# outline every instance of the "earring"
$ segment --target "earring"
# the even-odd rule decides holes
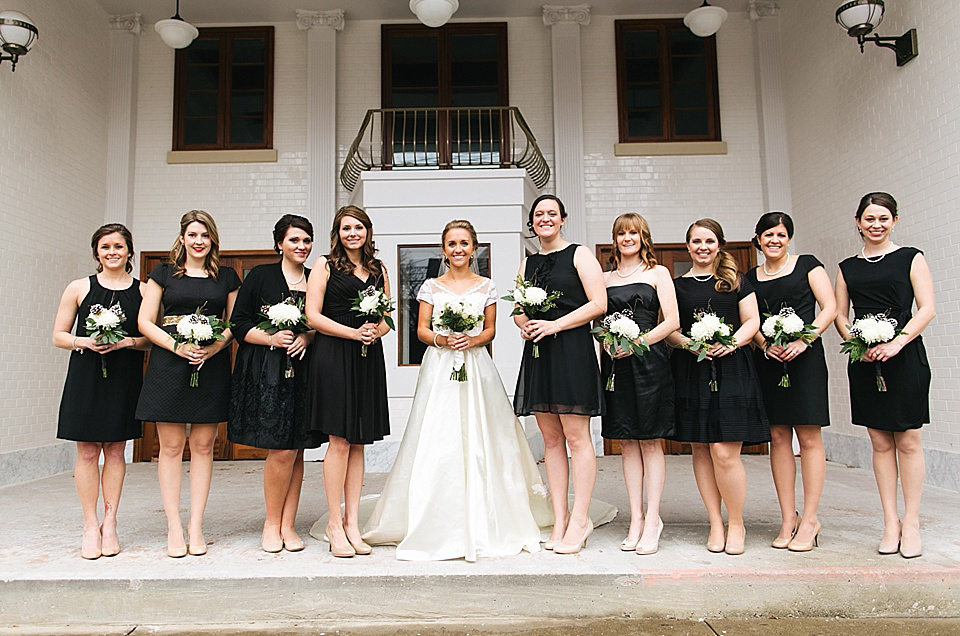
[[[469,260],[468,265],[472,266],[473,265],[475,260],[475,256],[471,255],[469,258]]]
[[[443,262],[444,266],[449,267],[450,265],[449,258],[446,256],[445,255],[442,259],[442,264]]]

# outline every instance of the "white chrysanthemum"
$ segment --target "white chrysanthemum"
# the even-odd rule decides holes
[[[203,341],[213,339],[213,330],[208,320],[205,316],[199,316],[191,315],[183,318],[177,323],[177,332],[186,338],[196,341]]]
[[[713,333],[717,332],[722,323],[720,319],[716,314],[710,313],[704,313],[697,321],[705,327],[703,328],[709,329]]]
[[[121,321],[120,317],[115,313],[109,309],[104,309],[93,316],[94,323],[101,329],[105,328],[107,329],[114,328],[120,325]]]
[[[538,287],[532,286],[526,288],[524,291],[524,299],[526,304],[533,305],[539,305],[545,302],[547,298],[547,294],[546,291]]]
[[[513,296],[514,302],[520,304],[524,304],[526,301],[526,297],[523,288],[518,286],[513,292]]]
[[[765,337],[772,338],[776,336],[776,328],[780,318],[778,315],[773,315],[764,320],[761,330]]]
[[[640,334],[640,328],[632,319],[622,316],[611,323],[609,327],[610,332],[620,336],[625,337],[631,341],[636,339]]]
[[[794,313],[788,315],[781,318],[781,326],[783,331],[788,334],[796,334],[801,332],[804,328],[805,324],[801,317]]]
[[[286,325],[292,325],[298,322],[302,315],[300,309],[294,305],[287,303],[279,303],[270,307],[267,312],[267,316],[271,323],[277,326]]]
[[[715,332],[714,328],[701,322],[696,322],[691,326],[690,335],[692,339],[699,341],[706,341],[711,339]]]
[[[375,313],[380,301],[379,294],[364,296],[359,305],[361,313],[367,315],[371,315]]]
[[[881,342],[886,342],[892,340],[895,336],[895,325],[889,321],[878,321],[877,332]]]
[[[716,333],[722,336],[729,336],[731,333],[731,327],[725,323],[721,323],[717,326]]]

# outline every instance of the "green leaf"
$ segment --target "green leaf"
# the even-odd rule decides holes
[[[396,329],[395,324],[393,320],[389,315],[385,315],[384,320],[390,329],[396,331]]]

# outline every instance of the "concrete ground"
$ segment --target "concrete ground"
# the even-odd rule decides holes
[[[728,620],[733,635],[766,624],[766,633],[843,633],[849,636],[878,632],[874,621],[831,623],[837,619],[918,618],[904,634],[960,633],[960,542],[954,522],[960,509],[960,493],[928,487],[923,502],[924,556],[912,561],[875,552],[882,528],[879,504],[872,472],[829,463],[821,510],[821,547],[805,555],[768,547],[779,527],[779,514],[766,457],[744,457],[748,475],[747,552],[737,557],[706,552],[706,517],[694,483],[689,457],[668,457],[668,474],[662,509],[665,528],[658,554],[641,557],[618,549],[629,522],[618,457],[600,458],[596,496],[621,509],[616,520],[598,529],[580,555],[564,556],[546,552],[468,562],[399,562],[390,547],[378,547],[372,556],[338,560],[307,533],[313,521],[325,511],[321,464],[308,462],[298,528],[308,547],[301,553],[264,554],[258,547],[263,513],[261,462],[217,462],[205,526],[208,555],[174,560],[165,556],[165,528],[154,464],[130,465],[120,508],[121,554],[88,562],[79,558],[81,515],[70,473],[0,489],[0,508],[5,518],[0,546],[0,633],[267,633],[288,633],[495,634],[656,633],[723,634]],[[386,475],[368,475],[364,492],[378,493]],[[781,632],[788,624],[801,629]]]

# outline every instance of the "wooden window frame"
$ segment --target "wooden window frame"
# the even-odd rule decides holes
[[[619,138],[620,143],[675,143],[709,141],[722,141],[720,113],[716,36],[703,38],[706,68],[706,94],[707,100],[708,134],[703,136],[675,136],[674,131],[674,111],[672,105],[672,57],[669,50],[668,32],[675,29],[687,29],[681,19],[657,19],[653,20],[615,20],[615,40]],[[663,135],[656,137],[629,136],[626,101],[626,63],[624,47],[625,33],[636,30],[656,30],[660,31],[659,44],[659,57],[661,84],[660,97]]]
[[[186,49],[177,50],[175,56],[174,101],[173,136],[172,147],[174,151],[244,150],[257,149],[273,149],[274,77],[274,36],[275,30],[273,26],[233,27],[200,28],[198,39],[221,39],[219,67],[219,84],[217,114],[217,143],[185,145],[184,132],[186,109]],[[231,76],[228,71],[232,61],[232,39],[262,37],[266,39],[264,90],[264,137],[262,143],[229,143],[229,137]]]

